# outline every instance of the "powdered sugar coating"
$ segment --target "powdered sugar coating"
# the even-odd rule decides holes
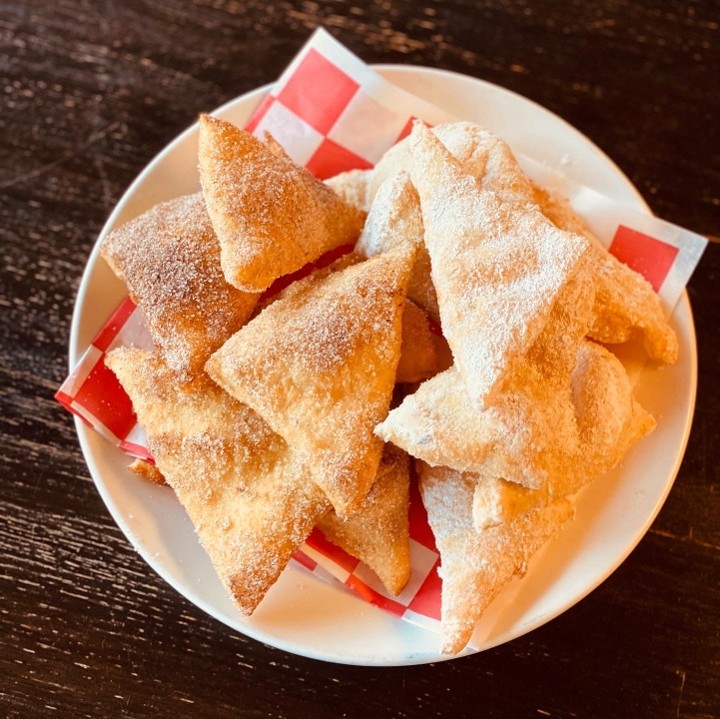
[[[430,258],[423,242],[424,231],[419,198],[407,172],[403,170],[397,174],[388,178],[380,187],[375,197],[355,250],[366,257],[374,256],[406,241],[418,243],[418,252],[408,288],[408,297],[426,311],[434,321],[439,322],[439,311],[435,289],[431,277]]]
[[[443,580],[441,618],[443,633],[442,648],[445,653],[457,653],[467,644],[478,620],[489,604],[513,576],[524,574],[531,556],[573,515],[572,505],[566,500],[558,500],[541,509],[535,509],[507,523],[478,531],[473,524],[472,507],[475,482],[473,478],[446,468],[432,468],[420,463],[419,469],[421,494],[441,557],[440,574]]]
[[[596,298],[593,322],[588,334],[592,339],[607,344],[621,344],[631,339],[636,332],[642,335],[644,347],[650,358],[669,364],[675,363],[678,357],[679,347],[677,336],[665,317],[660,298],[647,280],[608,252],[563,197],[533,185],[533,197],[544,213],[558,228],[584,235],[591,241],[590,253],[593,275],[596,287]]]
[[[537,206],[504,201],[497,193],[481,189],[476,179],[467,173],[428,129],[417,123],[411,137],[413,160],[411,176],[420,196],[425,230],[425,243],[431,257],[433,282],[438,296],[442,327],[459,369],[468,385],[473,400],[483,404],[490,400],[505,375],[536,339],[547,319],[557,295],[574,272],[589,243],[581,236],[562,232],[544,217]]]

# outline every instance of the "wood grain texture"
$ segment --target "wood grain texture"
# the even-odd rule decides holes
[[[0,717],[608,717],[720,717],[720,335],[720,246],[710,246],[688,288],[697,326],[700,369],[698,407],[686,457],[667,503],[645,538],[615,574],[577,606],[534,633],[474,657],[427,666],[377,670],[333,665],[292,656],[231,632],[185,601],[151,571],[118,531],[89,479],[70,419],[51,397],[65,374],[70,317],[84,263],[103,222],[128,185],[149,160],[202,112],[275,78],[318,23],[367,61],[432,65],[480,77],[520,93],[555,111],[595,141],[632,179],[657,214],[702,233],[720,234],[720,151],[716,137],[720,105],[720,7],[717,2],[544,0],[313,2],[97,0],[7,0],[0,5],[0,452]]]

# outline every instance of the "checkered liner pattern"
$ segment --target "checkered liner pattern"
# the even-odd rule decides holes
[[[346,170],[372,167],[388,148],[408,133],[415,117],[433,125],[454,119],[442,110],[386,81],[324,31],[318,29],[249,120],[246,128],[261,138],[267,130],[284,146],[292,158],[322,179]],[[660,294],[669,312],[673,308],[703,251],[706,239],[652,217],[620,206],[590,190],[562,180],[562,190],[614,254],[646,276]],[[142,429],[137,425],[129,399],[102,359],[115,346],[127,344],[150,348],[152,344],[141,311],[127,297],[109,319],[56,395],[61,404],[131,455],[149,458]],[[373,573],[314,531],[293,559],[323,579],[333,576],[371,603],[415,623],[437,630],[440,613],[440,580],[437,573],[439,558],[420,498],[414,489],[410,510],[412,577],[400,597],[389,596]],[[521,157],[524,168],[533,179],[547,185],[558,185],[558,177],[550,177],[548,169]]]

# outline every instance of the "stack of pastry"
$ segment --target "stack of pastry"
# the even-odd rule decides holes
[[[635,402],[625,369],[607,347],[639,333],[652,360],[675,362],[678,343],[649,284],[603,250],[564,201],[529,183],[503,140],[466,122],[429,129],[417,122],[410,137],[392,148],[373,170],[345,173],[323,183],[295,165],[271,137],[260,140],[219,119],[203,116],[200,122],[200,192],[159,205],[106,237],[102,253],[145,314],[156,349],[116,348],[105,359],[130,396],[155,462],[154,468],[135,463],[136,470],[165,479],[187,511],[220,578],[243,612],[250,615],[313,527],[373,569],[391,593],[400,593],[409,578],[408,495],[413,467],[441,557],[443,650],[455,653],[465,646],[481,613],[511,577],[524,571],[531,556],[573,513],[572,497],[586,482],[613,468],[632,444],[654,427],[654,419]]]

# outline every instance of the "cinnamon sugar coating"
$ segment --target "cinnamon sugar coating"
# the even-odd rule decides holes
[[[208,357],[245,323],[254,309],[259,295],[242,292],[226,282],[220,267],[219,247],[201,194],[197,193],[158,204],[140,216],[110,233],[102,244],[101,253],[115,273],[125,282],[132,297],[142,310],[156,347],[171,368],[188,376],[200,371]]]
[[[419,125],[370,171],[351,171],[321,184],[293,162],[270,135],[262,142],[224,121],[201,117],[199,168],[204,193],[163,204],[112,236],[103,252],[146,312],[158,354],[126,349],[113,351],[107,361],[130,395],[158,466],[137,464],[136,471],[156,479],[164,476],[185,507],[219,575],[243,613],[252,612],[312,527],[318,524],[328,538],[367,564],[391,592],[401,592],[410,571],[408,524],[408,453],[420,460],[420,489],[441,556],[443,648],[452,653],[464,647],[484,609],[511,578],[524,572],[533,554],[573,515],[568,496],[618,463],[633,443],[653,429],[655,420],[635,401],[627,372],[611,352],[586,337],[612,344],[642,333],[649,356],[666,362],[676,359],[677,342],[648,283],[602,250],[582,222],[561,199],[531,185],[504,141],[468,122],[428,129]],[[323,254],[356,242],[355,251],[297,281],[292,273]],[[287,274],[282,292],[274,285],[256,306],[259,292]],[[427,315],[440,324],[445,337],[433,335]]]
[[[284,152],[279,152],[274,141],[270,146],[226,121],[203,114],[200,118],[199,158],[200,178],[209,213],[220,243],[222,269],[229,283],[247,292],[261,292],[279,277],[295,271],[332,249],[356,241],[362,226],[365,214],[342,201],[332,189],[292,162]]]
[[[114,350],[107,357],[107,363],[131,398],[140,423],[146,430],[149,446],[158,468],[189,515],[196,532],[218,575],[243,613],[252,613],[315,524],[329,508],[327,501],[310,479],[308,471],[286,444],[257,414],[225,393],[203,374],[185,383],[159,358],[143,350],[122,347]]]
[[[217,351],[205,366],[210,376],[236,398],[254,408],[290,445],[299,449],[313,468],[313,480],[322,488],[340,517],[346,517],[360,505],[370,488],[380,459],[383,444],[373,433],[374,426],[388,413],[402,341],[402,317],[408,280],[415,254],[415,246],[408,243],[394,250],[338,272],[332,272],[318,282],[309,281],[290,288]]]
[[[388,591],[396,595],[400,593],[407,583],[411,573],[408,518],[410,470],[408,455],[391,445],[386,445],[384,449],[373,486],[360,506],[351,516],[343,520],[333,511],[328,512],[319,522],[318,526],[329,540],[363,562],[376,573]]]

